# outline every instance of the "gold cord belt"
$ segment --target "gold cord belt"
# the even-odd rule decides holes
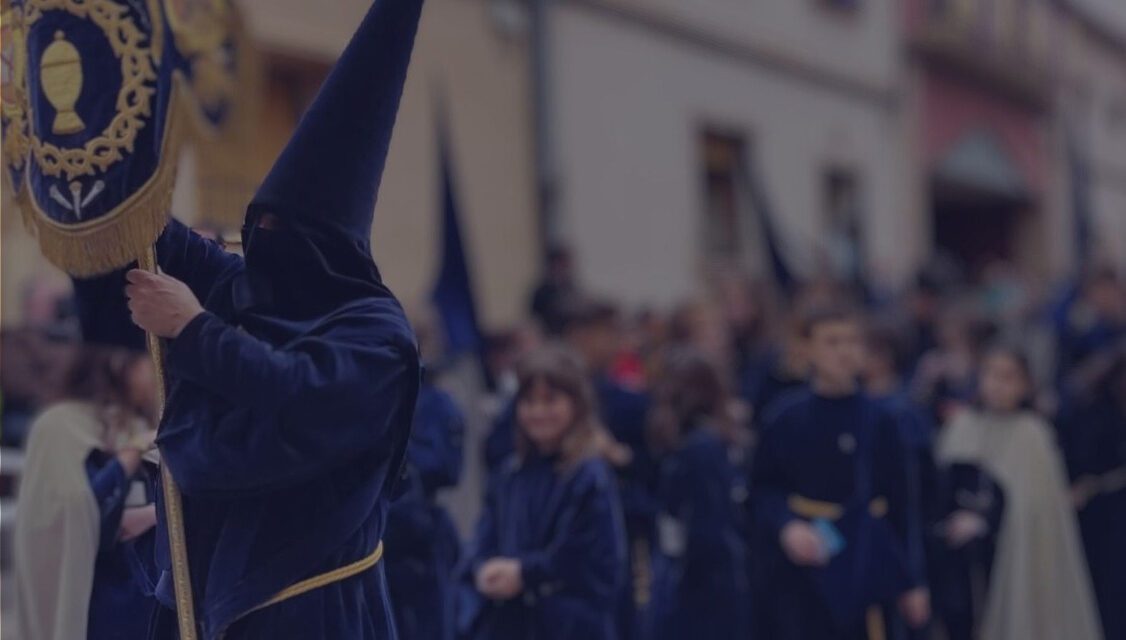
[[[376,565],[380,560],[383,554],[383,543],[381,540],[373,552],[367,556],[352,563],[313,577],[298,582],[282,590],[265,602],[248,611],[244,615],[252,613],[321,587],[350,578]]]
[[[832,521],[838,520],[844,515],[845,507],[841,504],[817,500],[796,494],[788,496],[787,505],[791,512],[800,517],[808,519],[822,519]],[[869,502],[869,512],[873,517],[882,518],[887,514],[888,506],[886,498],[882,497],[876,497]]]

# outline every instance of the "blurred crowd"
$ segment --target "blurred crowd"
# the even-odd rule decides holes
[[[1126,283],[1111,269],[1091,268],[1059,288],[1042,288],[1001,262],[970,279],[942,267],[924,270],[904,291],[893,294],[827,279],[785,285],[732,272],[716,274],[698,297],[670,310],[628,309],[588,292],[575,277],[570,252],[553,250],[544,279],[529,296],[527,323],[484,336],[479,353],[468,354],[483,374],[477,405],[461,406],[444,389],[455,372],[433,319],[419,312],[413,320],[427,369],[415,416],[404,479],[388,520],[386,570],[402,638],[991,638],[1126,638],[1126,378]],[[67,413],[33,421],[45,409],[77,400],[97,408],[96,455],[81,461],[100,504],[103,533],[95,567],[118,578],[91,599],[90,629],[122,599],[98,605],[99,594],[152,588],[119,547],[151,536],[151,498],[125,503],[131,484],[156,471],[129,443],[152,436],[152,372],[142,354],[123,355],[80,344],[73,307],[64,292],[39,283],[28,292],[31,323],[3,331],[3,444],[10,451],[26,447],[53,420],[81,420]],[[487,470],[478,526],[460,533],[438,496],[460,483],[469,456],[479,456]],[[489,427],[479,450],[465,445],[466,417],[485,406]],[[124,413],[148,423],[147,429],[114,417]]]

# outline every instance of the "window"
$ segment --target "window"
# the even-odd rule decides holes
[[[700,135],[700,151],[703,163],[704,216],[703,227],[703,239],[705,255],[713,261],[737,262],[743,250],[740,208],[739,185],[741,166],[744,156],[744,142],[740,136],[706,130]]]
[[[837,279],[847,282],[856,282],[863,276],[862,215],[861,191],[856,173],[849,168],[837,166],[826,169],[823,176],[824,227],[825,233],[822,247],[828,268]]]

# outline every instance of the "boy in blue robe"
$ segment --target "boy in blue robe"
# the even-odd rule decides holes
[[[157,444],[182,493],[188,561],[200,638],[396,638],[382,562],[382,539],[391,495],[403,462],[419,386],[420,364],[414,337],[398,302],[384,284],[371,254],[371,226],[376,197],[421,10],[421,0],[376,0],[249,206],[243,234],[245,261],[172,221],[157,245],[163,276],[132,270],[126,292],[135,323],[169,341],[166,364],[169,392]],[[163,605],[154,621],[153,638],[177,636],[166,521],[160,518],[157,557],[163,573],[156,595]]]
[[[755,606],[760,636],[780,640],[799,639],[819,640],[877,638],[887,633],[895,604],[911,626],[923,626],[929,616],[929,598],[922,580],[922,568],[911,561],[908,551],[918,530],[907,494],[906,454],[895,418],[858,388],[862,362],[861,321],[844,308],[829,307],[812,311],[802,324],[813,372],[809,387],[780,400],[766,418],[752,468],[752,504],[763,535],[756,584],[761,606]]]
[[[454,632],[454,607],[453,576],[461,545],[457,530],[449,514],[436,500],[437,490],[457,485],[462,471],[462,442],[465,425],[464,416],[450,395],[424,377],[415,411],[414,422],[408,447],[406,473],[402,494],[391,504],[385,538],[388,551],[387,578],[398,630],[402,637],[420,640],[452,640]]]

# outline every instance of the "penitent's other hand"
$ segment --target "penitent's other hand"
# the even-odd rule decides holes
[[[514,597],[523,591],[522,568],[520,561],[510,558],[497,557],[487,561],[479,568],[475,577],[476,586],[479,592],[489,598],[497,600],[506,600]]]
[[[188,323],[204,310],[188,286],[179,280],[163,274],[154,274],[137,268],[128,272],[125,292],[133,322],[146,331],[163,338],[176,338]]]

